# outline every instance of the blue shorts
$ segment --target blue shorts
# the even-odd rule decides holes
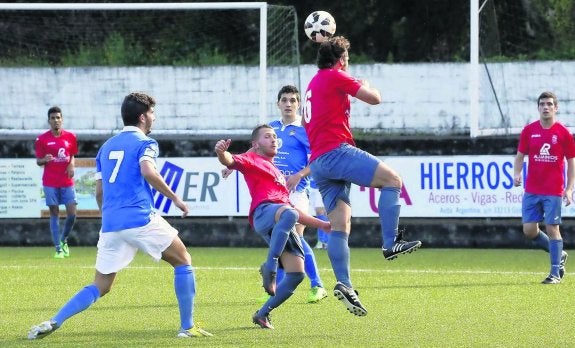
[[[311,173],[320,191],[327,214],[334,210],[338,200],[341,200],[350,206],[350,191],[351,183],[361,186],[368,187],[371,185],[377,167],[381,160],[365,151],[359,149],[349,144],[342,144],[337,148],[322,155],[313,161],[310,165]]]
[[[557,225],[561,224],[561,217],[562,197],[558,196],[542,195],[532,194],[525,192],[523,196],[522,205],[522,223],[537,223],[545,220],[545,224],[550,225]]]
[[[264,239],[268,246],[270,243],[272,230],[275,224],[275,214],[279,208],[285,206],[285,204],[267,203],[262,203],[255,208],[253,215],[253,223],[255,231]],[[294,226],[291,230],[284,250],[299,257],[304,258],[304,252],[299,235],[297,234]]]
[[[46,205],[49,206],[67,205],[71,203],[77,204],[75,190],[74,186],[58,188],[44,186],[43,188],[45,195]]]

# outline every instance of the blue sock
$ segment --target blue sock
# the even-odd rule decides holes
[[[328,242],[328,238],[329,234],[324,231],[320,229],[318,229],[318,239],[320,243],[327,244]]]
[[[62,326],[65,321],[74,315],[86,309],[95,302],[96,302],[100,295],[98,288],[93,284],[87,286],[82,289],[69,300],[59,311],[52,319],[57,323],[58,327]]]
[[[73,227],[76,220],[76,215],[68,215],[65,220],[64,228],[61,236],[60,239],[62,242],[66,242],[69,235]]]
[[[381,190],[380,197],[378,203],[379,218],[380,218],[383,246],[386,249],[392,248],[394,244],[398,229],[400,210],[399,198],[400,192],[400,188],[390,187],[383,187]]]
[[[550,240],[549,247],[551,265],[551,269],[550,273],[555,276],[559,278],[559,272],[561,256],[563,249],[563,240]]]
[[[174,286],[180,314],[181,328],[186,330],[193,327],[193,311],[195,292],[195,278],[193,269],[191,265],[182,265],[174,267]]]
[[[329,234],[327,233],[322,229],[318,228],[317,230],[318,234],[318,240],[322,243],[328,243],[328,238]],[[323,221],[329,221],[328,217],[325,215],[318,215],[317,218]]]
[[[59,217],[57,214],[56,216],[50,215],[50,229],[53,243],[56,248],[57,251],[61,250],[60,247],[60,242],[59,221]]]
[[[329,241],[327,249],[328,254],[336,280],[349,287],[352,287],[350,279],[350,252],[348,244],[348,234],[341,231],[332,231],[330,235]]]
[[[276,280],[276,284],[278,284],[284,279],[285,273],[284,269],[280,267],[277,268]]]
[[[540,230],[538,230],[538,234],[535,238],[531,239],[531,241],[535,246],[548,252],[550,251],[549,246],[550,241],[549,238],[545,233]]]
[[[287,241],[292,229],[293,229],[298,218],[298,213],[293,209],[286,209],[281,214],[278,221],[277,221],[272,230],[268,255],[266,262],[266,268],[272,271],[276,271],[279,257],[284,250]]]
[[[305,276],[303,272],[287,272],[282,282],[278,284],[275,296],[270,297],[264,304],[260,310],[258,311],[258,315],[265,316],[269,314],[273,309],[278,307],[290,297],[293,293],[297,287],[303,280]]]
[[[303,247],[304,253],[304,261],[305,273],[308,277],[310,279],[311,287],[315,287],[318,286],[323,287],[319,274],[316,261],[315,256],[311,247],[304,238],[303,235],[300,239]]]

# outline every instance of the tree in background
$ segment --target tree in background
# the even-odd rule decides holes
[[[141,18],[125,17],[112,26],[103,26],[118,17],[119,13],[105,11],[88,13],[77,11],[71,17],[59,18],[57,12],[48,13],[39,11],[31,13],[32,19],[19,22],[8,22],[6,14],[0,11],[0,32],[9,34],[0,36],[0,65],[54,65],[58,66],[91,65],[131,66],[138,65],[187,65],[249,64],[258,58],[250,48],[238,54],[238,45],[248,40],[256,44],[258,40],[258,29],[253,24],[257,13],[222,18],[219,29],[206,31],[205,15],[201,11],[187,15],[188,19],[179,19],[183,14],[166,11],[154,11],[152,16]],[[469,1],[437,0],[370,0],[338,2],[322,0],[312,2],[301,0],[270,0],[270,4],[294,6],[298,14],[301,63],[314,64],[317,45],[303,35],[303,22],[308,14],[316,10],[327,10],[337,19],[337,33],[348,37],[352,44],[351,55],[355,63],[368,62],[450,62],[467,61],[469,56]],[[486,0],[480,19],[482,57],[495,60],[570,59],[575,55],[575,3],[571,0]],[[55,24],[67,29],[56,36],[51,29]],[[90,39],[83,42],[75,38],[84,34]],[[249,38],[239,38],[238,34],[248,34]],[[44,2],[40,0],[25,1],[16,2]],[[91,2],[85,0],[64,2]],[[93,30],[95,25],[101,31]]]

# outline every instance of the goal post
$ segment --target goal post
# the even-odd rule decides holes
[[[479,135],[479,55],[479,0],[470,0],[470,52],[469,75],[469,81],[468,85],[469,93],[469,113],[470,137],[474,138]]]
[[[258,36],[258,56],[257,61],[258,77],[257,82],[258,94],[257,123],[265,123],[269,113],[269,104],[268,69],[270,64],[284,64],[280,62],[288,59],[275,59],[281,63],[269,60],[269,46],[275,43],[269,41],[268,36],[288,25],[293,37],[289,44],[296,47],[293,52],[287,53],[294,56],[292,60],[297,61],[293,65],[297,71],[296,76],[292,79],[292,83],[299,86],[299,51],[297,47],[297,17],[293,8],[290,14],[293,18],[281,19],[291,21],[292,25],[279,24],[275,25],[271,23],[274,28],[270,28],[270,19],[276,20],[280,17],[290,17],[283,15],[274,15],[271,11],[284,6],[269,5],[265,2],[199,2],[197,3],[0,3],[0,11],[5,13],[19,11],[29,12],[38,11],[66,11],[73,13],[80,11],[101,11],[105,12],[116,11],[175,11],[212,11],[247,10],[258,11],[259,15]],[[246,129],[237,129],[239,133],[247,131],[249,127],[242,127]],[[217,46],[213,49],[216,55],[220,53]],[[242,63],[250,66],[255,62],[251,61]],[[193,129],[188,132],[184,129],[181,133],[194,133]],[[7,127],[0,125],[5,133]],[[242,15],[235,15],[241,20]],[[203,128],[201,131],[211,131]],[[221,23],[222,27],[225,27],[225,23]],[[11,133],[18,133],[17,129]],[[274,89],[279,87],[273,85]]]
[[[517,136],[525,126],[537,117],[537,97],[544,91],[551,91],[558,95],[559,103],[558,119],[567,125],[571,124],[569,117],[563,117],[575,113],[575,104],[571,95],[570,65],[564,61],[571,61],[575,29],[575,21],[572,15],[575,6],[572,1],[549,3],[534,1],[514,1],[504,2],[493,0],[470,0],[469,38],[470,52],[468,78],[470,137],[493,136]],[[575,133],[575,128],[568,126],[571,131]]]

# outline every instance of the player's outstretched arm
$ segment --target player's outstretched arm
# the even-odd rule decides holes
[[[361,80],[362,85],[355,95],[356,98],[362,101],[372,105],[376,105],[382,102],[381,95],[379,91],[375,88],[371,87],[367,81]]]
[[[224,168],[221,171],[222,177],[225,179],[231,175],[234,171],[234,169]],[[246,153],[250,152],[254,152],[256,150],[252,147],[246,151]],[[233,157],[232,159],[232,165],[233,163]],[[216,148],[216,152],[217,154],[217,150]],[[228,145],[229,147],[229,144]]]
[[[297,208],[295,208],[298,212],[299,217],[297,222],[307,226],[315,228],[319,228],[325,231],[326,232],[330,232],[331,230],[331,225],[329,221],[324,221],[312,216],[305,212],[304,212]]]
[[[142,175],[149,184],[155,189],[173,202],[182,212],[182,217],[187,216],[188,212],[188,208],[185,202],[171,190],[157,170],[153,163],[150,161],[144,160],[140,162],[140,170]]]
[[[231,141],[231,139],[226,139],[228,140],[219,140],[216,144],[214,149],[221,164],[222,164],[227,167],[228,167],[234,164],[234,160],[231,154],[227,151],[230,145]]]

